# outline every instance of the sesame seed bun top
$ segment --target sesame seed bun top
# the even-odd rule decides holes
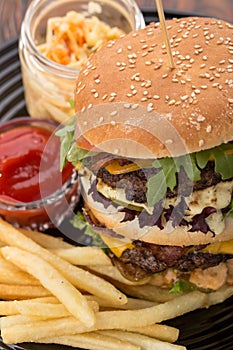
[[[164,37],[159,23],[152,23],[144,29],[131,33],[114,42],[110,42],[90,57],[86,67],[80,71],[77,81],[75,92],[75,107],[77,114],[77,125],[76,136],[77,140],[82,136],[91,144],[106,152],[118,154],[122,156],[140,158],[157,158],[169,156],[176,156],[214,147],[233,139],[233,25],[224,21],[211,18],[189,18],[170,20],[166,22],[171,45],[175,68],[170,70]]]

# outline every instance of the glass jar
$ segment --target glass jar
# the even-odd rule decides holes
[[[80,197],[80,190],[78,173],[70,163],[60,172],[60,154],[59,150],[60,140],[55,134],[58,126],[54,121],[27,117],[22,118],[17,118],[7,123],[0,125],[0,217],[13,224],[18,226],[42,231],[48,228],[59,226],[66,216],[72,216],[72,212]]]
[[[86,18],[96,17],[111,27],[117,27],[127,33],[133,30],[143,28],[145,24],[143,16],[135,1],[133,0],[96,0],[92,1],[80,0],[34,0],[29,6],[22,24],[19,45],[19,51],[26,103],[29,114],[34,117],[50,118],[62,123],[69,119],[74,114],[73,103],[73,98],[75,83],[80,68],[75,68],[55,62],[49,59],[38,50],[38,46],[46,41],[46,34],[48,19],[55,17],[63,17],[70,11],[74,11],[81,14]]]

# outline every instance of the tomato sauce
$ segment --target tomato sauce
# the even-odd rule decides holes
[[[26,125],[17,127],[0,134],[0,198],[10,202],[12,201],[29,202],[36,201],[41,199],[41,187],[48,196],[60,188],[61,181],[64,183],[70,177],[72,170],[72,166],[68,163],[62,174],[62,179],[56,182],[61,175],[59,171],[59,141],[58,137],[52,135],[51,130],[35,126]]]
[[[1,126],[0,127],[0,216],[12,223],[20,226],[43,230],[49,227],[53,227],[58,225],[76,204],[79,198],[79,184],[78,175],[73,166],[69,162],[60,173],[60,139],[55,134],[57,124],[51,121],[32,118],[20,118]]]

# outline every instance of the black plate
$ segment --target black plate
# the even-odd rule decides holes
[[[233,296],[223,303],[212,307],[208,309],[197,310],[165,323],[180,328],[179,344],[187,346],[187,350],[231,350],[233,347]],[[0,110],[0,122],[4,122],[14,117],[27,115],[24,98],[24,94],[21,77],[20,66],[18,55],[18,41],[14,40],[4,45],[0,50],[0,66],[1,78],[0,89],[1,93]],[[18,346],[14,345],[4,345],[0,338],[0,350],[72,350],[73,348],[64,346],[54,345],[44,345],[31,343]],[[156,14],[144,8],[143,12],[147,23],[151,21],[157,20]],[[171,12],[166,12],[166,18],[181,17],[189,16],[194,14]],[[78,240],[81,244],[82,237]]]

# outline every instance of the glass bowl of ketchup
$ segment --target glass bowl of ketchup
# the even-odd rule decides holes
[[[74,167],[70,164],[66,164],[62,172],[60,170],[60,140],[55,134],[58,128],[58,124],[50,120],[41,119],[26,117],[21,118],[17,118],[0,126],[0,217],[17,226],[43,231],[49,228],[58,226],[67,216],[71,215],[73,210],[79,199],[80,192],[78,174]]]

